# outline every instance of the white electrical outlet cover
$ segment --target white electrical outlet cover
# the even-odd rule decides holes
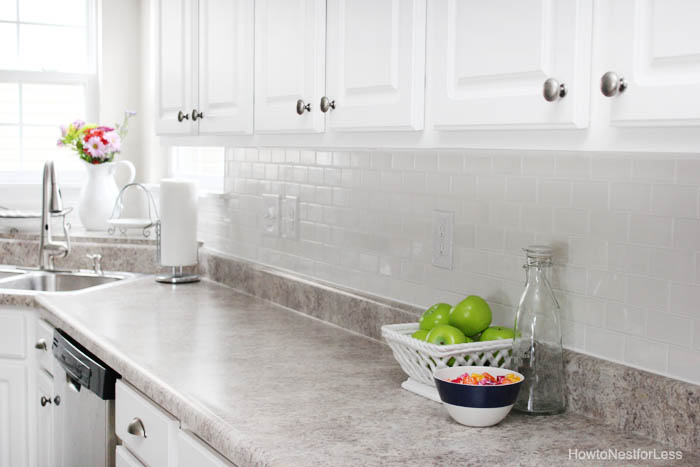
[[[295,196],[285,196],[282,201],[281,214],[280,218],[281,220],[281,236],[284,238],[294,239],[298,238],[299,212],[299,199]]]
[[[264,235],[278,237],[280,233],[280,196],[276,194],[263,194],[263,210],[261,214],[261,219],[262,231]]]
[[[432,235],[433,244],[432,253],[432,263],[434,266],[451,270],[453,267],[453,246],[454,224],[454,212],[435,210],[433,214]]]

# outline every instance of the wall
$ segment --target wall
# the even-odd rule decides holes
[[[492,304],[497,324],[511,325],[523,283],[523,247],[536,242],[555,245],[558,251],[552,280],[562,307],[565,347],[700,384],[700,278],[698,256],[700,249],[699,201],[700,160],[675,159],[673,155],[623,155],[456,151],[424,152],[324,152],[272,149],[229,149],[226,162],[226,196],[202,198],[199,233],[208,248],[424,307],[438,301],[456,302],[469,293],[481,295]],[[300,196],[300,239],[293,240],[261,236],[261,195],[265,192]],[[450,271],[431,266],[431,225],[433,209],[455,211],[454,269]]]

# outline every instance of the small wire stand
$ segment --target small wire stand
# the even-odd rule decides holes
[[[129,183],[121,189],[117,198],[110,218],[108,221],[109,224],[108,233],[113,236],[118,229],[121,235],[126,235],[129,229],[141,229],[144,237],[147,238],[150,236],[150,228],[155,227],[159,222],[159,217],[157,207],[152,193],[143,184],[137,183]],[[124,192],[133,187],[137,188],[146,193],[148,209],[148,218],[122,218],[122,214],[124,209],[123,200]]]

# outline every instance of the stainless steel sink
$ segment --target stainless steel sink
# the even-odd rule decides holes
[[[112,283],[126,279],[133,276],[126,274],[114,274],[106,273],[101,275],[87,272],[57,272],[37,271],[27,273],[21,276],[0,281],[0,289],[18,290],[44,292],[62,292],[75,291]]]

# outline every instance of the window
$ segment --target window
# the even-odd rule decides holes
[[[39,171],[46,159],[54,159],[62,173],[62,181],[75,181],[79,172],[78,158],[67,150],[61,150],[55,144],[60,135],[59,126],[80,119],[93,121],[97,118],[96,33],[95,0],[0,0],[0,112],[0,180],[4,183],[38,183]]]
[[[225,149],[222,147],[190,147],[176,146],[171,148],[170,167],[169,171],[170,175],[175,177],[195,180],[199,182],[199,189],[204,192],[223,193],[224,187]]]

